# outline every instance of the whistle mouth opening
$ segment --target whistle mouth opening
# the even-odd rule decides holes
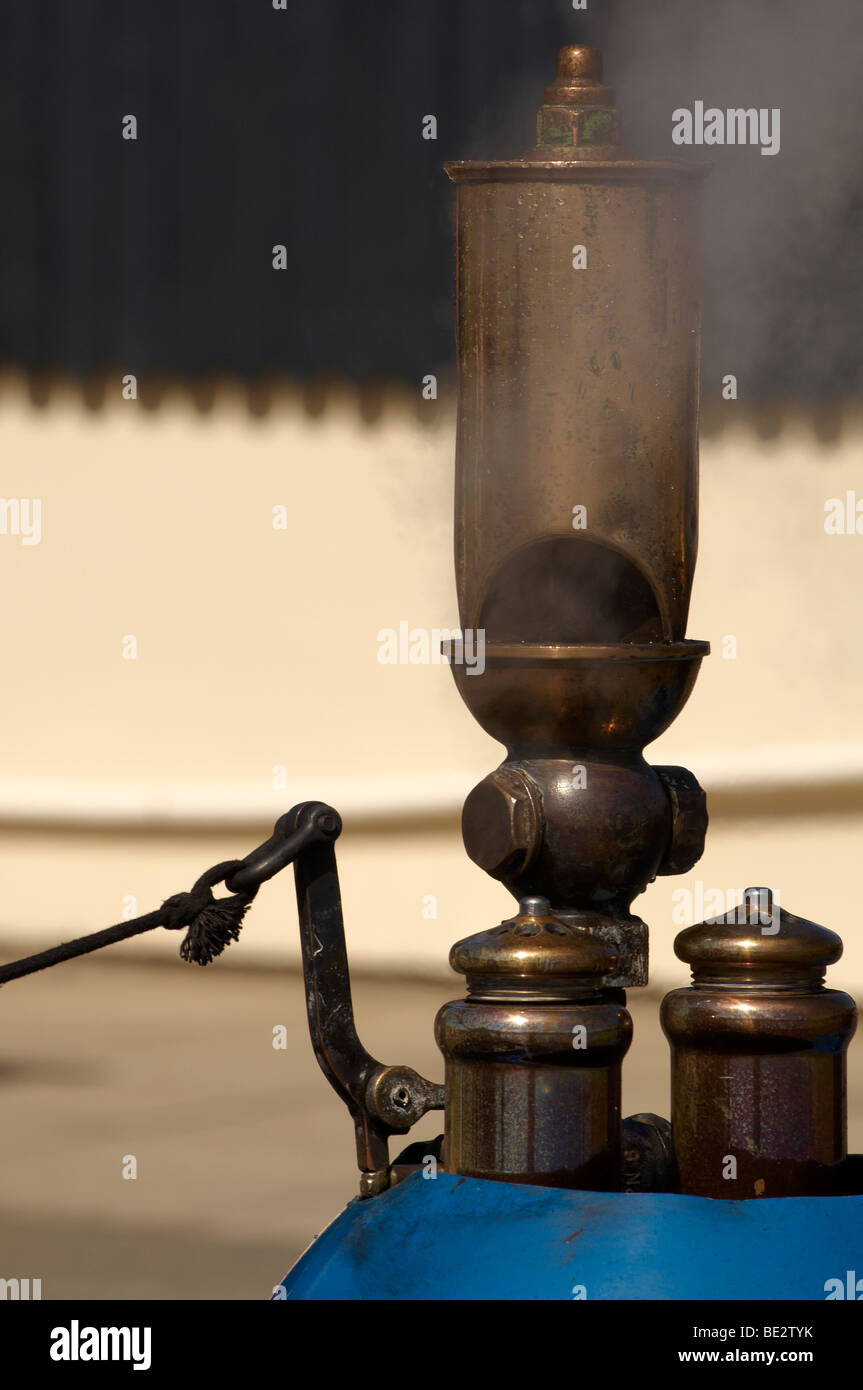
[[[610,159],[606,157],[558,158],[549,157],[550,147],[537,147],[521,159],[502,161],[454,161],[444,164],[444,170],[453,183],[524,181],[646,182],[660,180],[701,180],[711,171],[713,163],[677,160],[656,160]]]
[[[575,533],[565,536],[545,536],[520,547],[504,558],[489,581],[481,606],[478,625],[484,632],[486,644],[593,646],[646,645],[674,639],[678,634],[670,632],[664,603],[655,578],[625,547],[602,538]]]
[[[487,642],[485,648],[486,662],[555,662],[559,663],[604,662],[689,661],[706,656],[710,650],[710,642],[694,639],[685,639],[673,642],[626,643],[543,643]],[[441,647],[445,656],[451,656],[454,643],[444,642]]]

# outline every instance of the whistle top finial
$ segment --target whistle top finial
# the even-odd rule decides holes
[[[601,52],[597,49],[580,45],[569,45],[559,49],[557,57],[557,73],[554,87],[558,88],[569,85],[590,85],[602,80],[603,64]]]
[[[599,49],[578,45],[569,45],[558,51],[556,80],[544,91],[544,105],[537,115],[537,146],[570,149],[570,157],[577,151],[596,146],[616,146],[619,141],[619,125],[612,88],[602,85],[603,63]]]

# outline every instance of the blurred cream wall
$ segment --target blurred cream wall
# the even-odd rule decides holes
[[[46,405],[34,406],[22,378],[7,376],[0,385],[3,497],[42,499],[41,543],[0,534],[3,682],[0,728],[0,947],[6,957],[152,909],[218,859],[241,856],[266,836],[274,818],[301,798],[328,799],[345,817],[339,855],[350,955],[357,969],[442,973],[451,942],[511,914],[510,895],[468,862],[460,844],[459,817],[463,796],[503,755],[462,708],[446,665],[382,665],[378,659],[380,629],[452,627],[457,621],[451,548],[454,418],[451,407],[392,392],[373,423],[363,419],[356,392],[334,388],[312,413],[302,392],[280,385],[260,419],[249,413],[245,391],[226,382],[203,413],[181,386],[165,392],[157,410],[121,398],[119,380],[99,410],[87,409],[76,386],[55,382]],[[847,949],[832,981],[863,991],[863,943],[856,919],[857,858],[863,848],[863,653],[859,631],[863,536],[825,534],[825,501],[863,487],[863,416],[848,408],[836,438],[825,443],[803,411],[786,411],[780,431],[764,439],[741,404],[728,402],[722,429],[702,441],[701,541],[689,632],[714,644],[687,708],[647,757],[691,767],[708,791],[712,823],[705,857],[688,877],[658,880],[634,906],[651,926],[652,978],[662,988],[685,980],[670,945],[678,928],[700,916],[706,892],[769,883],[787,907],[841,931]],[[285,873],[263,890],[228,960],[238,964],[299,958],[292,881]],[[176,951],[177,940],[160,931],[123,950]],[[287,508],[284,530],[272,524],[278,506]],[[123,658],[129,636],[138,642],[135,660]]]

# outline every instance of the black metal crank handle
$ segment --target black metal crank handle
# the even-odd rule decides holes
[[[289,837],[302,833],[306,835],[294,863],[308,1019],[313,1051],[325,1076],[347,1106],[354,1122],[358,1165],[364,1177],[360,1195],[370,1195],[382,1189],[388,1180],[388,1139],[391,1134],[403,1134],[430,1109],[443,1109],[443,1088],[427,1081],[410,1067],[381,1065],[361,1044],[355,1028],[340,890],[334,844],[342,828],[341,817],[331,808],[316,802],[295,807],[280,823]],[[285,849],[261,847],[262,859],[278,859]]]

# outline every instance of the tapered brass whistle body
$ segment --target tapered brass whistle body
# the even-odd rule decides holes
[[[673,721],[690,692],[708,644],[686,640],[686,626],[697,541],[698,311],[696,245],[701,166],[632,160],[619,143],[619,119],[595,50],[565,48],[537,121],[537,146],[519,160],[448,164],[456,192],[456,280],[459,398],[455,493],[455,560],[461,626],[485,637],[484,668],[468,667],[449,649],[458,690],[476,719],[507,750],[503,763],[469,794],[462,817],[467,853],[519,899],[519,913],[500,927],[458,943],[450,960],[468,979],[467,999],[443,1007],[436,1032],[447,1066],[445,1162],[451,1172],[554,1185],[611,1188],[621,1187],[620,1068],[631,1030],[622,988],[647,981],[647,928],[630,910],[632,901],[658,873],[682,873],[701,856],[706,826],[704,793],[685,769],[648,766],[641,751]]]

